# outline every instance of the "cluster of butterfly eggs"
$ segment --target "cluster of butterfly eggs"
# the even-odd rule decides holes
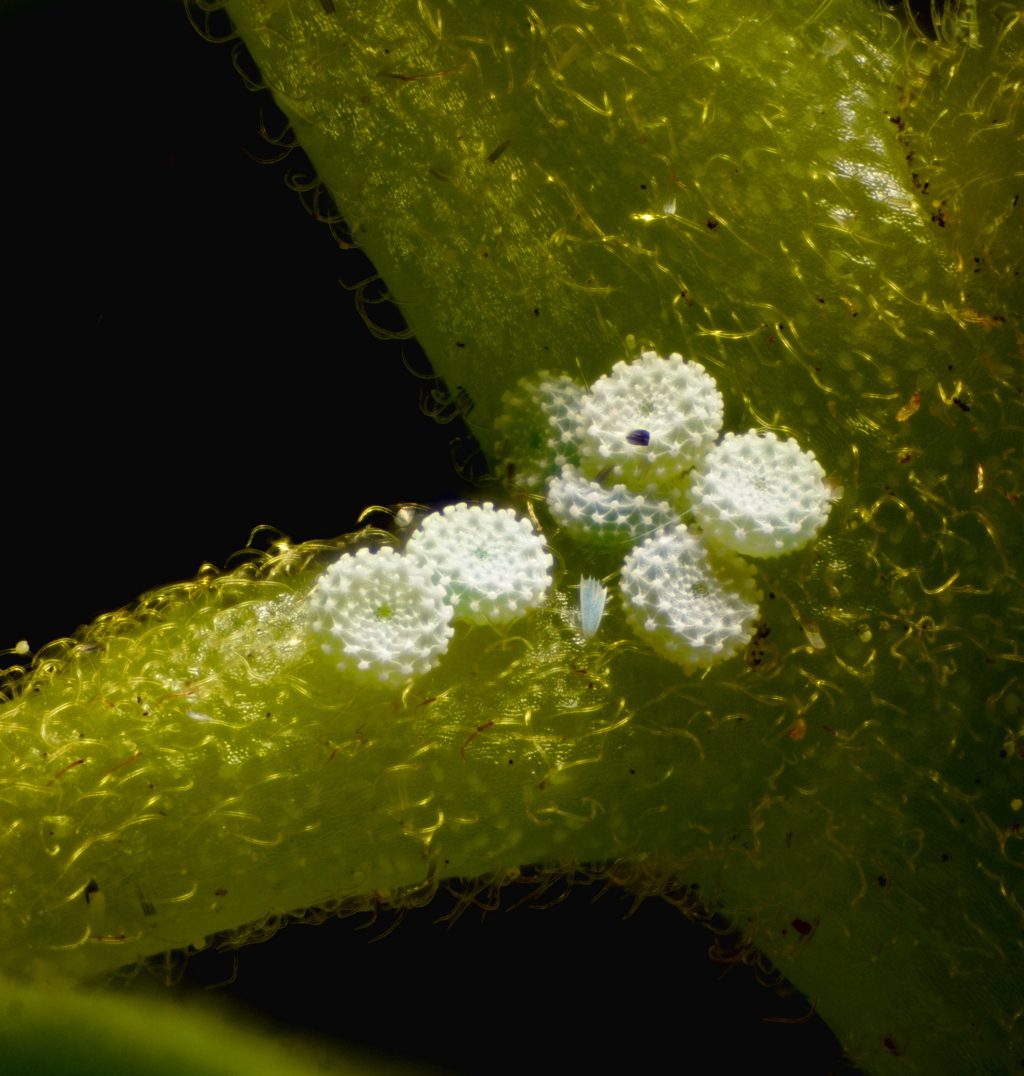
[[[625,553],[619,572],[619,587],[627,622],[656,652],[692,671],[714,665],[740,652],[756,631],[761,596],[749,558],[772,558],[806,547],[827,521],[832,493],[815,455],[767,430],[722,434],[723,401],[715,381],[700,363],[647,351],[634,360],[621,362],[588,389],[567,376],[543,372],[523,381],[503,398],[504,412],[498,421],[506,467],[518,486],[542,493],[554,522],[577,542],[605,552]],[[581,628],[586,635],[596,630],[608,595],[595,580],[584,579],[580,589]]]
[[[401,552],[389,545],[375,550],[365,547],[339,557],[314,583],[308,606],[322,649],[343,673],[369,684],[395,685],[432,670],[446,651],[454,632],[453,621],[496,625],[507,624],[543,602],[550,587],[553,558],[533,524],[510,509],[487,504],[458,503],[428,514],[420,521]]]
[[[637,360],[620,362],[588,389],[569,378],[542,373],[523,381],[504,398],[504,412],[497,424],[519,485],[544,493],[549,513],[562,530],[581,543],[624,554],[619,573],[619,589],[628,623],[656,652],[691,671],[718,663],[738,652],[754,634],[761,596],[747,556],[774,557],[805,546],[826,522],[830,500],[824,473],[812,454],[768,431],[721,435],[723,400],[715,382],[700,363],[645,351]],[[460,503],[423,517],[403,548],[362,549],[339,557],[315,582],[308,607],[323,650],[343,672],[367,682],[394,685],[434,669],[449,645],[456,620],[502,625],[543,604],[551,584],[553,559],[534,524],[508,508]],[[597,579],[584,577],[579,588],[579,629],[586,638],[598,631],[609,592]]]

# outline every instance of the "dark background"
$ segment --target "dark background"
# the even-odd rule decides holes
[[[2,217],[4,341],[0,369],[0,550],[5,566],[0,612],[0,651],[26,638],[35,648],[158,584],[192,576],[205,560],[221,565],[258,524],[272,524],[298,541],[350,531],[366,504],[451,499],[462,486],[452,466],[452,441],[467,431],[433,423],[420,412],[420,394],[431,386],[408,375],[402,362],[426,368],[414,343],[374,340],[343,287],[373,273],[358,254],[342,251],[286,187],[286,175],[310,173],[299,153],[276,165],[257,164],[275,153],[257,134],[261,117],[275,133],[284,125],[267,97],[248,92],[231,64],[231,46],[204,43],[174,0],[139,0],[131,5],[0,3],[0,78],[4,86]],[[837,1043],[803,1000],[760,985],[748,968],[713,963],[706,954],[715,937],[665,904],[650,900],[629,918],[630,898],[579,885],[552,908],[511,907],[528,892],[513,886],[499,911],[468,911],[453,926],[436,921],[453,907],[448,897],[409,915],[389,934],[392,917],[359,931],[360,919],[289,928],[265,945],[193,958],[177,991],[205,991],[247,1007],[265,1022],[461,1072],[545,1072],[586,1065],[637,1070],[844,1072]]]

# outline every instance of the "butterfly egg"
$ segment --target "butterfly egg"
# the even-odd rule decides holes
[[[622,546],[631,544],[659,528],[682,522],[679,513],[666,501],[631,490],[621,483],[608,487],[595,480],[584,478],[573,466],[565,466],[559,475],[550,480],[547,487],[547,506],[553,518],[568,534],[579,542],[594,546]]]
[[[683,525],[656,533],[627,554],[619,577],[626,619],[637,635],[663,657],[682,666],[688,673],[715,665],[739,653],[753,636],[758,617],[761,594],[754,578],[754,569],[738,555],[714,553]]]
[[[578,449],[575,439],[577,417],[585,390],[584,386],[569,376],[540,371],[535,375],[520,380],[514,388],[502,396],[502,411],[494,423],[500,439],[497,446],[499,458],[503,460],[503,470],[518,487],[540,491],[550,475],[555,474],[565,463],[578,463]]]
[[[701,364],[684,360],[677,352],[666,358],[647,350],[637,360],[617,362],[610,373],[597,380],[583,399],[577,422],[577,438],[580,444],[581,470],[591,478],[609,469],[614,479],[639,492],[669,493],[686,472],[699,463],[717,438],[723,421],[723,400],[714,380]]]
[[[393,686],[436,667],[452,636],[452,611],[443,589],[423,566],[387,546],[375,552],[365,548],[342,556],[319,577],[310,596],[313,627],[321,640],[322,651],[335,661],[339,670],[359,680]]]
[[[801,449],[795,441],[780,439],[773,432],[750,431],[742,435],[727,433],[690,478],[689,491],[692,509],[708,544],[753,557],[775,557],[804,548],[825,525],[835,493],[813,453]]]
[[[529,521],[507,508],[496,508],[493,504],[471,505],[459,503],[425,517],[406,545],[406,554],[430,573],[431,578],[442,586],[457,618],[476,623],[505,624],[542,603],[551,585],[553,558],[546,548],[543,536],[537,533]]]

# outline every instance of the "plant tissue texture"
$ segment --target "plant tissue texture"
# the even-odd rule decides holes
[[[256,933],[289,909],[375,899],[417,900],[445,876],[500,876],[525,865],[591,864],[645,892],[672,878],[699,885],[704,906],[727,915],[817,1005],[855,1061],[874,1072],[1007,1071],[1021,1066],[1024,695],[1021,678],[1022,406],[1020,123],[1024,21],[1010,5],[947,7],[937,40],[923,40],[869,3],[619,2],[229,0],[227,10],[359,244],[370,254],[439,372],[475,404],[471,419],[491,452],[504,393],[520,393],[514,429],[529,426],[529,381],[587,386],[649,350],[700,364],[719,386],[725,431],[769,430],[818,460],[831,492],[827,523],[802,550],[751,562],[761,609],[743,652],[689,675],[628,625],[616,576],[626,551],[580,540],[548,514],[542,493],[516,494],[515,453],[504,450],[513,506],[558,554],[546,598],[510,625],[459,623],[435,668],[397,688],[353,681],[321,654],[306,601],[339,548],[283,547],[250,568],[155,595],[51,653],[1,713],[4,877],[0,921],[9,966],[94,971],[244,926]],[[609,584],[600,630],[581,634],[575,589],[582,574]],[[636,451],[659,451],[640,420],[621,436]],[[540,488],[543,422],[523,461]],[[580,462],[563,427],[555,465]],[[586,480],[610,487],[621,479],[587,468]],[[362,534],[353,544],[392,544],[388,536]],[[657,506],[677,488],[659,475]],[[700,530],[683,501],[678,525]]]

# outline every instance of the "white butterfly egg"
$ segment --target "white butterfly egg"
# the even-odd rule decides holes
[[[608,475],[635,491],[659,493],[670,492],[685,473],[701,461],[716,439],[723,421],[723,401],[715,381],[700,363],[686,361],[677,352],[665,358],[650,350],[631,362],[618,361],[610,373],[597,380],[584,398],[577,425],[582,471],[590,478]]]
[[[496,508],[493,504],[471,505],[459,503],[425,517],[407,544],[406,554],[418,562],[445,591],[454,608],[456,618],[476,623],[505,624],[542,603],[551,584],[553,558],[546,548],[543,536],[537,533],[529,521],[507,508]]]
[[[727,433],[690,479],[690,496],[693,513],[703,530],[707,543],[753,557],[775,557],[804,548],[825,525],[835,493],[813,453],[800,448],[796,441],[780,439],[772,432],[750,431],[744,434]]]
[[[365,682],[396,684],[435,668],[453,636],[452,611],[443,588],[433,578],[429,570],[387,546],[375,552],[365,548],[342,556],[321,574],[310,596],[313,627],[321,639],[322,650],[334,660],[341,671]]]
[[[547,506],[554,520],[574,538],[583,543],[598,546],[624,546],[632,543],[661,527],[681,522],[680,516],[667,501],[631,490],[621,483],[609,487],[584,477],[573,466],[565,466],[559,475],[549,481],[547,489]]]
[[[687,672],[710,667],[738,654],[753,636],[758,617],[761,594],[755,580],[753,567],[736,555],[711,553],[684,525],[660,531],[627,554],[619,577],[626,618],[633,630],[660,655],[683,666]]]

